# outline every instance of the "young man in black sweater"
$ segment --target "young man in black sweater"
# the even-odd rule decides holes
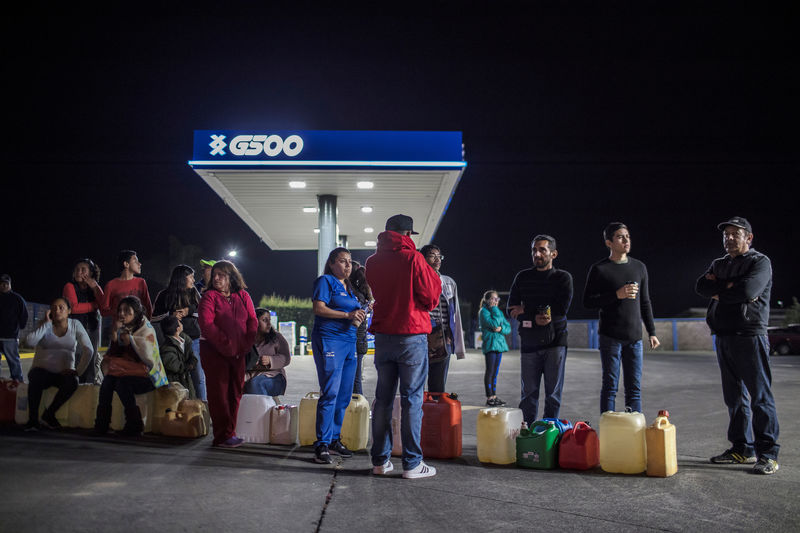
[[[543,377],[545,388],[543,418],[558,418],[560,408],[567,348],[567,314],[573,295],[573,281],[570,273],[553,267],[553,261],[558,255],[555,239],[548,235],[537,235],[530,244],[534,268],[523,270],[516,275],[510,290],[507,309],[510,315],[520,322],[521,354],[521,374],[522,390],[520,406],[525,421],[530,425],[537,419],[539,389]]]
[[[602,366],[601,413],[615,410],[615,399],[618,387],[620,362],[624,371],[625,405],[633,411],[641,412],[641,381],[643,350],[641,325],[643,320],[647,330],[651,349],[657,348],[660,344],[656,336],[652,307],[650,302],[647,270],[644,263],[629,256],[631,241],[628,229],[622,222],[613,222],[604,229],[605,244],[610,250],[609,257],[591,266],[588,276],[583,299],[584,307],[591,309],[599,309],[599,346]]]

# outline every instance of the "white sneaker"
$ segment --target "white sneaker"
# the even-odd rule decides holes
[[[423,460],[414,469],[408,470],[404,470],[402,476],[405,479],[415,479],[419,478],[430,477],[436,475],[436,470],[434,467],[426,465]]]
[[[394,467],[390,460],[387,460],[383,465],[377,466],[373,466],[372,473],[375,475],[385,475],[393,471]]]

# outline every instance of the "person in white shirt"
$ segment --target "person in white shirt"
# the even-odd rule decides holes
[[[28,397],[29,419],[25,427],[26,431],[35,431],[41,426],[52,429],[57,429],[61,427],[55,416],[59,408],[66,403],[78,387],[78,378],[86,369],[93,356],[94,348],[84,327],[77,319],[70,319],[71,305],[65,297],[57,297],[51,304],[50,308],[34,330],[27,336],[26,341],[29,346],[35,346],[35,355],[28,375],[29,381]],[[52,386],[58,387],[58,391],[52,402],[44,411],[39,422],[39,408],[43,391]],[[76,356],[80,352],[80,359],[76,361]]]

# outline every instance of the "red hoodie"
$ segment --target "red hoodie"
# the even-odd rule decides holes
[[[378,235],[377,252],[368,258],[365,265],[367,281],[375,297],[375,301],[370,331],[374,333],[407,335],[431,333],[431,323],[429,314],[438,304],[441,291],[441,279],[435,271],[416,250],[415,244],[410,237],[391,231],[385,231]]]

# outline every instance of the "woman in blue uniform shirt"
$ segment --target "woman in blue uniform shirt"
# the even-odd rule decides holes
[[[315,461],[324,464],[332,463],[331,452],[349,458],[353,454],[340,442],[340,434],[345,411],[351,399],[356,365],[356,328],[366,317],[352,289],[349,279],[352,270],[351,255],[346,248],[336,248],[330,253],[325,265],[324,274],[315,281],[312,300],[315,319],[312,334],[312,347],[320,388],[320,396],[317,407],[316,426]]]

